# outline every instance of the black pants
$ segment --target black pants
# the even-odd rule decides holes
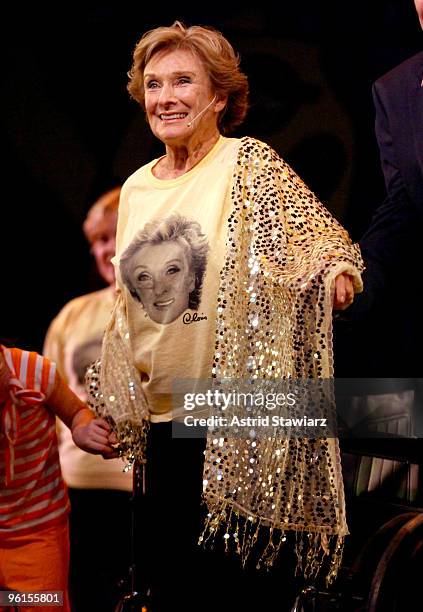
[[[242,569],[239,556],[226,554],[223,549],[209,550],[197,545],[206,509],[201,505],[202,475],[205,443],[204,439],[172,439],[170,423],[151,425],[146,474],[146,495],[139,500],[137,514],[137,565],[142,581],[151,585],[153,599],[151,612],[168,612],[180,610],[232,612],[238,610],[261,610],[282,612],[290,609],[295,590],[293,579],[293,558],[286,552],[281,553],[283,558],[277,568],[270,572],[249,567]]]
[[[130,520],[130,493],[111,490],[97,490],[69,489],[71,505],[70,524],[70,570],[69,583],[72,612],[92,612],[96,610],[103,612],[113,612],[122,593],[128,587],[118,584],[128,576],[130,561],[131,521]]]

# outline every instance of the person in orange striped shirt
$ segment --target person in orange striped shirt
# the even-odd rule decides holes
[[[101,454],[106,458],[116,457],[117,452],[112,448],[108,422],[96,418],[87,406],[68,387],[57,372],[55,364],[37,353],[0,345],[0,589],[25,592],[44,591],[63,591],[63,611],[70,611],[67,590],[69,551],[68,519],[69,503],[66,486],[61,475],[57,444],[55,419],[56,415],[71,429],[76,444],[86,451]],[[47,611],[47,607],[24,606],[25,610]]]

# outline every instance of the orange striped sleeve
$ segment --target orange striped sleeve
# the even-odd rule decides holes
[[[47,358],[42,356],[35,352],[26,351],[14,348],[10,349],[17,378],[21,381],[25,388],[41,391],[47,398],[51,393],[53,389],[55,381],[56,365]]]
[[[36,378],[35,373],[37,357],[36,353],[32,352],[25,351],[22,356],[21,365],[21,372],[19,377],[22,383],[29,389],[36,389]],[[26,377],[24,368],[26,365]]]
[[[50,373],[52,365],[50,361],[46,358],[43,358],[43,364],[41,382],[41,389],[46,395],[46,397],[49,393],[50,389]]]
[[[9,349],[13,362],[14,367],[17,379],[18,377],[19,379],[20,367],[21,365],[22,349],[12,348],[10,349]]]
[[[42,360],[41,388],[41,390],[46,396],[47,399],[53,390],[55,382],[56,370],[56,364],[48,359],[49,358],[39,356]]]

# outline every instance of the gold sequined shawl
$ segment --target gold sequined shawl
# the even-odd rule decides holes
[[[221,273],[216,332],[216,350],[212,373],[218,379],[328,379],[333,376],[332,333],[332,306],[335,277],[342,272],[353,274],[356,291],[360,291],[362,262],[358,247],[352,244],[348,234],[321,204],[293,171],[270,147],[250,138],[243,138],[240,146],[232,190],[233,208],[229,223],[226,261]],[[297,532],[296,547],[299,567],[307,578],[315,576],[327,556],[325,570],[329,582],[335,577],[340,563],[343,537],[347,532],[338,440],[272,436],[253,440],[232,437],[223,440],[213,435],[208,440],[204,470],[204,498],[209,509],[208,520],[202,539],[215,538],[220,533],[228,545],[233,544],[245,561],[256,543],[267,542],[259,557],[259,564],[271,565],[289,532]],[[264,527],[269,536],[258,538]]]
[[[332,306],[335,277],[342,272],[353,274],[356,291],[360,291],[362,263],[358,248],[345,231],[276,152],[262,142],[247,137],[241,139],[232,184],[232,209],[228,224],[227,251],[220,279],[216,320],[216,348],[210,376],[217,379],[325,379],[333,377],[332,332]],[[205,542],[222,537],[227,547],[233,546],[245,561],[256,546],[261,546],[258,564],[271,565],[290,532],[295,532],[298,567],[307,578],[315,577],[322,565],[329,581],[335,577],[340,563],[343,537],[347,534],[343,488],[337,439],[268,436],[253,441],[244,437],[217,438],[209,436],[205,455],[203,497],[208,509],[207,521],[200,541]],[[110,415],[118,424],[126,448],[131,448],[131,437],[148,415],[137,378],[130,364],[123,298],[119,298],[104,340],[100,378],[101,394],[95,380],[90,385],[98,413]],[[138,458],[144,461],[143,432],[138,439]],[[117,388],[123,393],[124,406],[118,397]]]

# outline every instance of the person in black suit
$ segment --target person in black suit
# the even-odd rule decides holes
[[[393,458],[418,464],[423,440],[422,375],[423,318],[421,312],[423,297],[423,285],[421,281],[423,229],[423,50],[397,66],[375,81],[373,88],[375,112],[375,129],[387,193],[386,199],[377,209],[368,228],[359,242],[366,268],[363,277],[364,290],[341,317],[338,326],[338,346],[341,358],[336,373],[337,377],[357,377],[357,395],[346,404],[349,412],[358,402],[369,419],[376,406],[381,420],[376,426],[379,433],[391,431],[396,418],[396,433],[404,435],[403,439],[391,437],[377,440],[366,436],[362,439],[341,441],[343,450],[373,456],[372,462],[359,461],[357,470],[349,468],[344,456],[345,480],[361,477],[360,492],[353,483],[354,495],[379,495],[384,499],[391,497],[415,503],[423,497],[422,469],[412,465],[404,468],[403,475],[394,470]],[[423,29],[423,0],[414,0],[420,23]],[[348,356],[342,355],[342,343],[347,338]],[[343,325],[348,327],[347,336],[343,336]],[[362,470],[365,464],[369,467],[367,476]]]
[[[387,193],[386,199],[376,211],[367,230],[359,242],[366,268],[363,276],[364,290],[345,314],[346,318],[353,322],[353,338],[361,338],[355,344],[353,355],[347,359],[348,365],[342,364],[342,376],[418,377],[422,375],[421,347],[423,343],[423,319],[421,315],[422,285],[420,278],[422,256],[423,212],[423,50],[402,63],[378,79],[373,86],[373,96],[376,114],[375,128]],[[414,0],[420,22],[423,29],[423,0]],[[363,359],[363,342],[369,349]]]

